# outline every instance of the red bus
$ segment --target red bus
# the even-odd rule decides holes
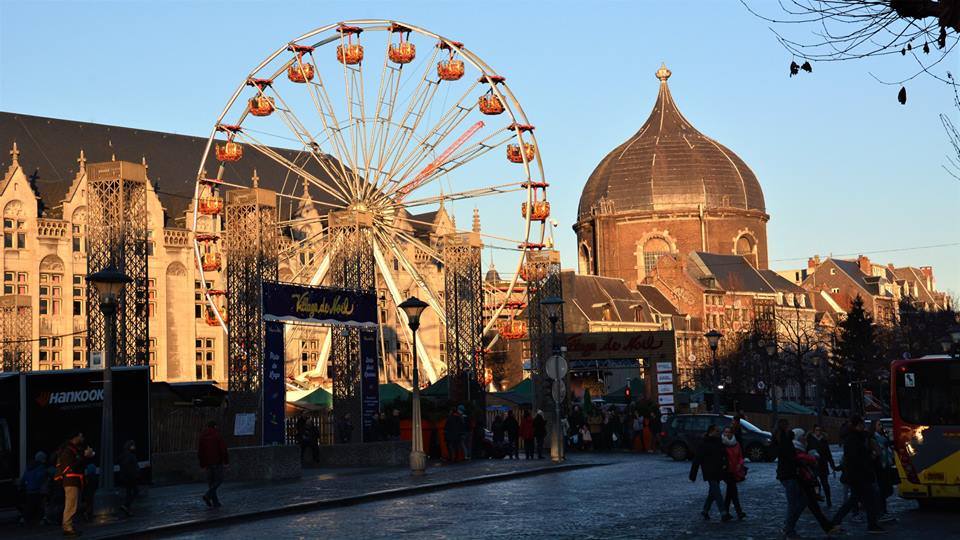
[[[935,499],[960,499],[960,358],[941,355],[893,361],[891,365],[891,409],[896,463],[901,481],[899,488],[901,497],[918,500],[922,503]]]

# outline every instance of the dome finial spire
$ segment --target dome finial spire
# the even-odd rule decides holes
[[[665,83],[669,77],[673,74],[666,66],[662,61],[661,67],[656,71],[656,76],[661,82]]]

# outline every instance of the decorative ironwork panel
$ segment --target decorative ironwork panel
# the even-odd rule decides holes
[[[276,192],[259,188],[233,190],[228,193],[225,214],[224,254],[226,259],[227,311],[229,318],[228,351],[228,388],[231,393],[254,394],[260,390],[260,367],[263,353],[262,280],[276,280],[278,276],[278,253]]]
[[[530,367],[534,382],[534,400],[538,408],[548,411],[553,411],[551,393],[551,385],[544,372],[546,359],[552,354],[552,344],[550,340],[552,330],[550,321],[541,305],[541,301],[550,297],[562,298],[559,252],[552,250],[545,250],[528,254],[523,267],[528,278],[527,283],[528,302],[527,307],[528,331],[530,347]],[[562,337],[563,331],[562,309],[557,325],[557,335]]]
[[[366,215],[361,212],[345,211],[330,214],[331,235],[337,239],[338,249],[330,268],[330,282],[332,286],[353,290],[375,290],[375,263],[369,227],[365,221]],[[330,361],[333,368],[333,408],[337,422],[343,422],[348,414],[352,425],[351,442],[359,442],[362,430],[360,332],[371,330],[344,327],[332,329],[332,344]]]
[[[5,295],[0,297],[0,357],[2,361],[0,369],[6,372],[28,371],[32,370],[32,321],[30,297],[25,295]]]
[[[131,279],[119,296],[117,310],[117,357],[110,361],[115,366],[147,365],[149,336],[148,311],[148,237],[146,201],[147,187],[146,167],[141,164],[120,161],[104,162],[86,166],[88,208],[86,221],[87,269],[90,274],[103,270],[111,265]],[[96,289],[90,285],[87,289],[87,305],[88,351],[105,351],[105,320],[99,308],[99,298]]]
[[[484,366],[482,360],[483,298],[481,258],[482,245],[477,233],[449,235],[445,237],[442,252],[444,263],[444,295],[446,322],[446,356],[450,398],[457,401],[465,399],[467,381],[472,379],[473,383],[483,380]]]

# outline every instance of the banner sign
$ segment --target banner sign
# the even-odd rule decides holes
[[[649,361],[675,362],[674,335],[672,331],[647,331],[645,332],[599,332],[580,334],[565,334],[565,341],[567,348],[566,357],[571,360],[582,359],[632,359],[643,358]]]
[[[362,394],[362,430],[364,441],[371,440],[370,433],[376,420],[376,416],[379,412],[379,382],[378,377],[379,371],[377,337],[377,331],[360,331],[360,351],[362,372],[361,376]]]
[[[376,296],[373,291],[357,291],[324,287],[312,287],[287,283],[263,281],[263,319],[267,321],[278,321],[359,326],[377,326],[377,307]]]
[[[263,371],[262,384],[263,398],[262,402],[263,410],[263,445],[282,445],[285,441],[285,392],[284,325],[280,322],[268,320],[265,324],[264,355],[262,366]]]

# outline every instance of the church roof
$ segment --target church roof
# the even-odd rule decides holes
[[[181,218],[190,205],[194,193],[197,171],[207,139],[170,133],[4,112],[0,113],[0,171],[5,171],[12,158],[4,152],[16,142],[21,152],[19,160],[24,172],[40,196],[46,217],[61,218],[61,205],[79,169],[77,158],[83,149],[88,163],[105,162],[112,159],[139,162],[144,158],[148,166],[148,177],[154,184],[159,198],[170,220]],[[260,187],[280,191],[291,182],[301,183],[289,170],[259,152],[249,150],[239,162],[226,163],[225,179],[242,184],[248,184],[255,168],[260,176]],[[321,168],[306,153],[288,149],[274,149],[289,159],[299,164],[317,178],[327,179]],[[317,201],[328,201],[330,197],[316,188],[312,197]],[[217,171],[209,170],[211,177]]]
[[[695,210],[701,205],[706,209],[732,209],[765,212],[763,193],[756,177],[747,165],[732,151],[698,131],[680,112],[672,97],[667,82],[671,72],[663,65],[657,73],[660,84],[659,93],[652,112],[638,132],[607,155],[590,176],[582,192],[578,214],[581,218],[589,215],[604,202],[611,206],[613,212]]]

